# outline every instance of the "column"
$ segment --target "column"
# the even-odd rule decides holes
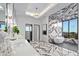
[[[13,4],[12,3],[8,3],[7,5],[8,9],[8,14],[7,19],[8,17],[7,21],[8,31],[11,36],[12,32],[13,22]]]

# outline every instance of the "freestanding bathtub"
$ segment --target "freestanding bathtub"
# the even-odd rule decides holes
[[[65,39],[63,38],[65,37],[59,36],[61,37],[56,37],[52,40],[54,40],[54,43],[60,44],[58,43],[63,43]]]

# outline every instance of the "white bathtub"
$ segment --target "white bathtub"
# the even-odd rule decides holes
[[[63,38],[65,37],[55,37],[54,39],[54,43],[63,43],[65,39]]]

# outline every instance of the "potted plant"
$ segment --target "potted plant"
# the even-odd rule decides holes
[[[13,26],[13,30],[12,28],[13,34],[13,40],[16,40],[15,35],[15,34],[19,34],[19,30],[17,26]]]
[[[13,28],[13,32],[19,34],[19,30],[17,26],[14,26]]]
[[[8,32],[7,23],[5,23],[5,27],[4,32]]]
[[[4,32],[7,32],[8,31],[7,26],[6,26],[4,30]]]

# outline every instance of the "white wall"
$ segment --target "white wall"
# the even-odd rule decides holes
[[[44,16],[44,18],[41,18],[41,41],[49,42],[48,41],[48,17]],[[46,24],[47,24],[47,35],[43,35],[43,25]]]
[[[34,24],[40,24],[38,25],[42,24],[39,22],[41,21],[28,16],[16,16],[15,19],[18,26],[20,30],[20,34],[25,38],[25,24],[32,24],[33,26],[33,36],[34,34]],[[34,41],[34,36],[32,38]]]

